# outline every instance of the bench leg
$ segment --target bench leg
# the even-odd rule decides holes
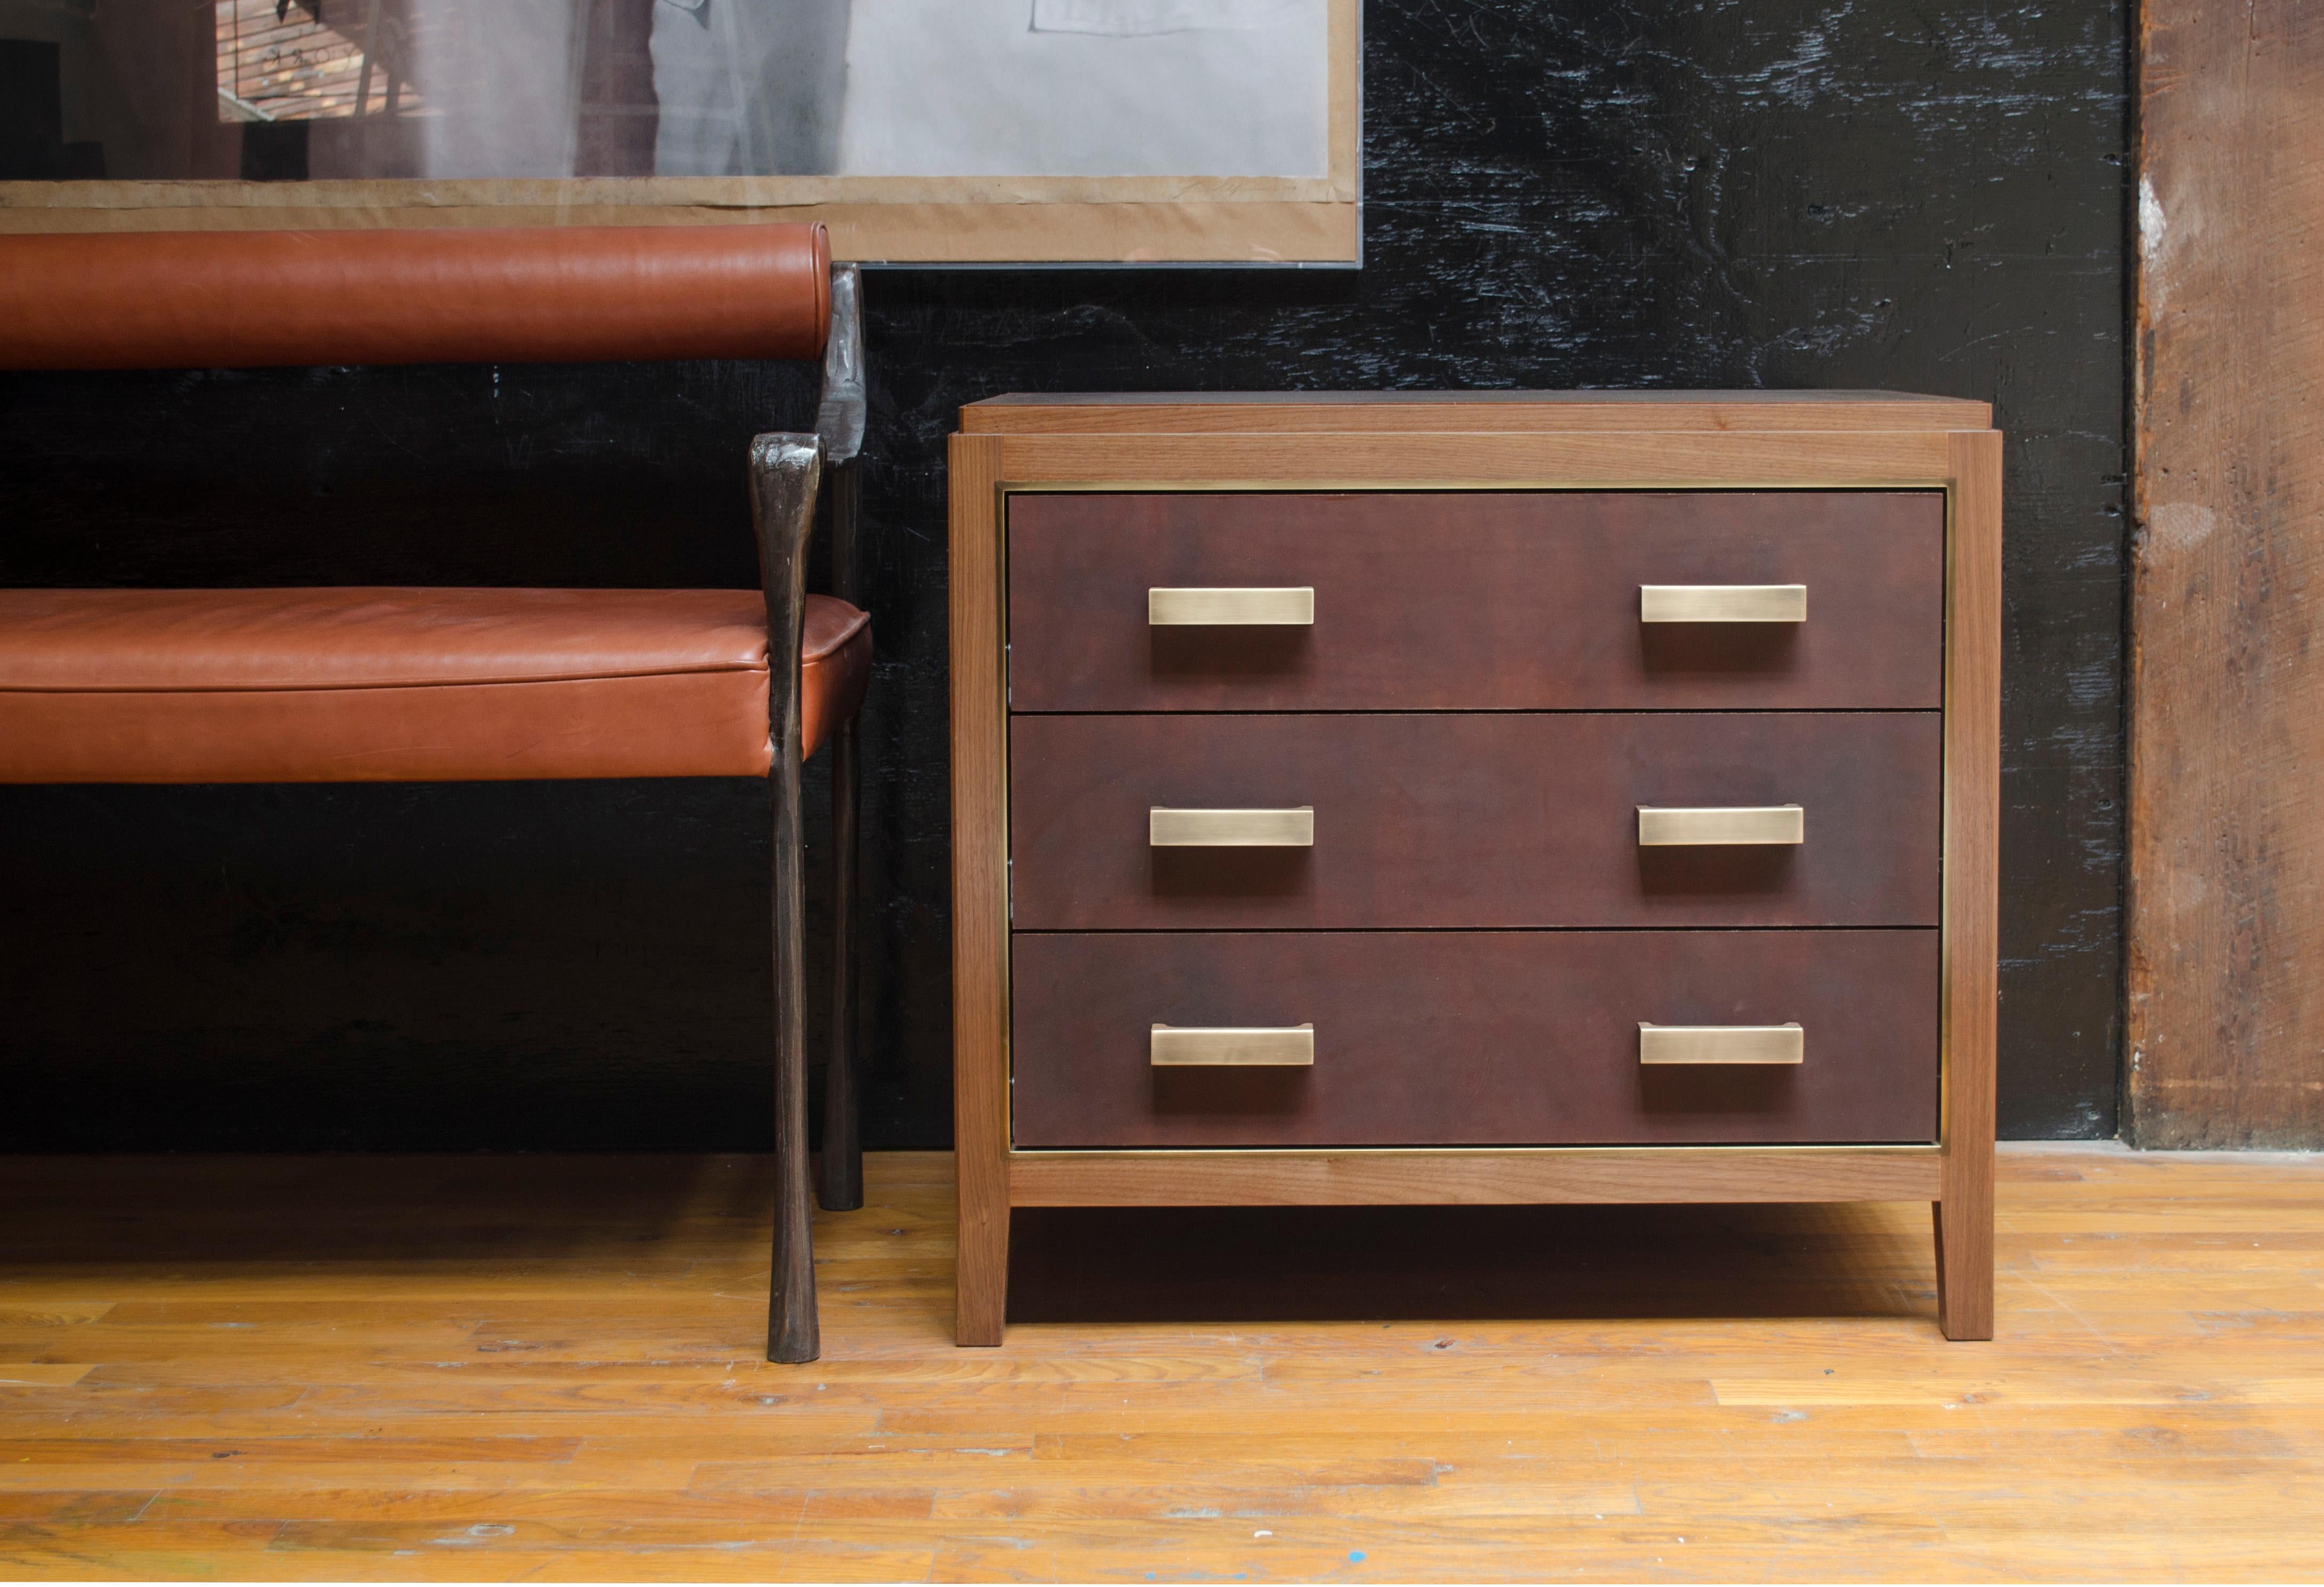
[[[805,1020],[803,834],[801,787],[800,650],[807,541],[811,531],[821,470],[821,449],[814,436],[772,434],[757,437],[752,447],[751,484],[768,620],[772,852],[777,1179],[767,1355],[778,1362],[815,1361],[819,1344],[812,1244]]]
[[[830,1045],[826,1070],[819,1201],[825,1211],[858,1210],[863,1204],[858,1086],[856,996],[854,983],[860,791],[857,724],[852,717],[838,727],[832,743],[834,872],[834,914]]]
[[[820,1353],[812,1247],[807,1121],[808,1103],[804,1006],[803,906],[799,770],[795,753],[779,757],[774,774],[774,966],[776,1012],[776,1085],[777,1185],[769,1332],[769,1360],[785,1362],[809,1362]]]

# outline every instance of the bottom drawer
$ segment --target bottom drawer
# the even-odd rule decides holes
[[[1925,1143],[1935,1140],[1939,1101],[1939,934],[1933,929],[1848,930],[1019,934],[1012,938],[1013,1143],[1019,1149],[1748,1143]],[[1801,1036],[1653,1039],[1656,1058],[1722,1057],[1761,1061],[1641,1063],[1641,1026],[1801,1026]],[[1312,1024],[1313,1039],[1153,1038],[1154,1026],[1275,1030]]]

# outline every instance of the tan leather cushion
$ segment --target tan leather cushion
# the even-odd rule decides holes
[[[650,776],[765,775],[770,768],[764,604],[754,591],[386,588],[0,592],[0,782],[205,782],[494,780]],[[835,599],[809,596],[802,654],[806,751],[859,706],[868,680],[871,641],[865,614]]]
[[[727,357],[810,359],[822,355],[830,317],[828,240],[821,225],[400,229],[0,235],[0,368],[199,367],[516,361],[605,361]]]

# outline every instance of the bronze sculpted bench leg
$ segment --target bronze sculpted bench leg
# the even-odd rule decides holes
[[[819,1202],[826,1211],[859,1210],[863,1203],[859,1098],[858,1025],[854,976],[856,958],[860,786],[857,716],[853,713],[835,726],[831,743],[834,881],[830,1044],[826,1067]],[[859,464],[853,461],[831,468],[828,493],[831,503],[833,595],[854,604],[861,604],[854,575],[854,543],[860,490]]]
[[[831,1026],[825,1085],[819,1204],[828,1211],[853,1211],[863,1205],[854,974],[856,949],[855,891],[858,885],[858,863],[860,783],[856,724],[852,717],[836,728],[832,747],[834,872],[834,906]]]
[[[860,500],[859,462],[865,421],[860,274],[853,266],[842,266],[831,277],[832,319],[815,433],[761,435],[752,443],[751,488],[767,614],[773,817],[773,902],[777,1082],[777,1189],[768,1357],[783,1363],[813,1361],[820,1352],[812,1250],[804,1005],[801,650],[807,553],[825,473],[829,470],[834,595],[859,604],[856,543]],[[856,1061],[855,953],[859,792],[858,733],[853,715],[834,725],[832,756],[835,868],[832,1041],[827,1069],[820,1202],[828,1210],[855,1210],[862,1200]]]
[[[834,922],[830,1046],[826,1069],[819,1201],[826,1211],[856,1210],[863,1202],[859,1100],[859,1025],[856,984],[858,921],[860,770],[856,714],[834,725],[831,762],[834,855]],[[861,607],[858,532],[861,500],[861,453],[866,418],[859,271],[844,265],[832,272],[832,316],[816,425],[829,480],[832,595]]]
[[[773,956],[776,1031],[776,1195],[768,1349],[769,1359],[788,1363],[813,1361],[819,1352],[811,1229],[804,997],[801,761],[801,645],[807,547],[812,526],[822,466],[821,446],[814,435],[768,434],[753,439],[751,487],[767,616],[773,823]]]

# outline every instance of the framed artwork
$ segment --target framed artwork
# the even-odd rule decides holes
[[[900,263],[1121,263],[1353,264],[1360,261],[1360,0],[0,0],[0,231],[825,221],[838,258]]]

